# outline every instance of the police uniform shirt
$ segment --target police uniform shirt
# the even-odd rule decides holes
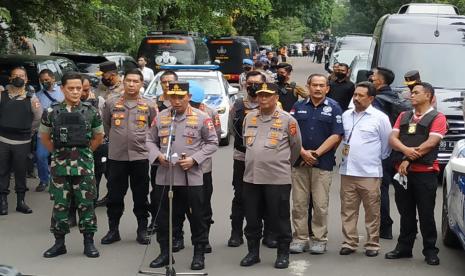
[[[213,155],[216,151],[218,147],[218,139],[212,119],[205,113],[190,106],[189,105],[184,114],[176,116],[174,120],[172,148],[172,154],[176,153],[180,159],[183,153],[194,159],[196,164],[186,172],[178,165],[173,166],[174,174],[174,186],[199,186],[203,185],[203,178],[202,163]],[[149,161],[151,165],[161,153],[166,155],[169,140],[170,128],[172,117],[171,112],[172,108],[167,108],[159,113],[153,123],[148,139],[147,145],[150,151]],[[156,177],[156,181],[157,185],[170,185],[169,167],[159,166]],[[187,173],[188,182],[186,184],[186,173]]]
[[[95,91],[96,98],[97,97],[102,97],[106,100],[110,98],[117,97],[121,96],[124,92],[124,87],[122,81],[121,81],[112,87],[108,87],[100,83]]]
[[[313,102],[309,99],[300,101],[296,103],[290,113],[298,122],[302,136],[302,145],[305,150],[316,150],[332,135],[344,135],[344,130],[342,122],[342,111],[338,103],[332,99],[326,98],[319,106],[314,106]],[[335,164],[335,149],[333,149],[318,158],[318,164],[313,166],[323,170],[332,171],[333,167]]]
[[[272,115],[263,115],[257,110],[250,112],[244,120],[243,135],[246,148],[245,163],[244,182],[256,184],[291,184],[291,168],[300,155],[301,145],[302,147],[300,130],[296,120],[288,113],[277,108]]]
[[[93,153],[90,147],[74,147],[70,148],[55,148],[52,154],[51,171],[56,175],[70,175],[74,176],[85,175],[89,175],[94,173]],[[65,102],[57,103],[57,107],[60,112],[78,112],[84,108],[90,108],[88,112],[92,112],[92,118],[90,123],[89,121],[89,130],[84,130],[89,140],[97,134],[103,134],[104,130],[101,117],[97,109],[89,104],[85,107],[81,102],[79,105],[72,107],[70,111],[68,110]],[[43,114],[39,131],[39,133],[49,134],[53,141],[53,129],[55,126],[55,120],[57,119],[54,113],[54,105],[51,106]]]
[[[219,142],[221,138],[221,124],[218,112],[217,111],[202,103],[199,108],[199,109],[205,113],[212,119],[218,139]],[[209,158],[202,163],[202,169],[203,173],[207,173],[212,171],[212,158]]]
[[[103,120],[105,131],[109,138],[109,153],[108,158],[112,160],[121,161],[131,161],[148,159],[148,151],[146,147],[146,140],[150,125],[150,122],[156,117],[156,108],[154,103],[150,100],[139,97],[137,100],[127,100],[122,96],[110,98],[106,100],[103,110]]]

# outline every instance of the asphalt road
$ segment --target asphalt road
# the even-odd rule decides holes
[[[230,230],[229,216],[232,196],[232,146],[220,148],[214,157],[214,193],[212,201],[215,223],[212,227],[211,238],[214,253],[206,255],[206,271],[210,275],[262,275],[273,276],[332,275],[336,276],[359,275],[398,275],[419,276],[436,275],[465,275],[465,255],[463,251],[446,248],[439,242],[441,265],[436,267],[426,265],[421,254],[421,235],[417,237],[413,259],[391,261],[384,259],[383,254],[395,247],[396,241],[381,240],[381,253],[378,257],[372,258],[365,257],[363,247],[357,253],[350,256],[342,256],[338,254],[342,240],[340,216],[339,183],[339,176],[335,170],[330,196],[329,241],[327,254],[314,256],[307,253],[292,255],[289,270],[278,270],[273,268],[276,250],[261,247],[261,263],[249,268],[240,267],[239,263],[247,250],[245,245],[238,248],[228,248],[226,245]],[[132,211],[130,191],[126,198],[126,211],[122,219],[120,230],[123,241],[104,246],[99,242],[108,229],[105,208],[98,208],[97,213],[99,224],[99,230],[96,234],[96,244],[101,254],[101,258],[89,259],[83,255],[82,237],[75,227],[67,237],[66,242],[69,253],[53,259],[44,259],[41,254],[52,244],[53,238],[49,231],[49,227],[52,204],[47,193],[32,192],[39,181],[28,179],[31,190],[27,195],[27,201],[35,212],[31,215],[18,214],[14,209],[15,197],[13,193],[9,195],[10,215],[0,217],[0,264],[11,264],[24,274],[49,276],[74,275],[112,275],[119,276],[136,275],[140,268],[149,269],[148,264],[160,253],[156,241],[147,247],[137,244],[135,240],[136,221]],[[294,80],[303,86],[309,73],[322,72],[322,66],[313,64],[304,58],[292,59],[295,69]],[[175,267],[178,272],[189,271],[193,250],[189,240],[189,228],[186,222],[186,249],[175,255],[176,262]],[[399,217],[393,199],[393,191],[391,188],[391,214],[394,220],[394,235],[396,239],[399,231]],[[439,227],[442,199],[442,191],[438,188],[436,207],[436,222]],[[362,210],[360,217],[359,230],[362,245],[365,235]]]

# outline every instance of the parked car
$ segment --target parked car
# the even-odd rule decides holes
[[[366,54],[358,54],[353,60],[350,64],[350,81],[356,84],[358,82],[357,79],[358,72],[361,70],[370,70],[370,65],[368,61],[368,55]]]
[[[357,55],[362,54],[368,54],[372,40],[371,35],[362,35],[357,34],[355,35],[348,35],[338,39],[332,52],[330,57],[330,61],[329,68],[332,68],[335,62],[344,63],[349,65]]]
[[[38,92],[41,88],[39,81],[39,74],[41,70],[48,69],[52,71],[58,84],[61,84],[61,79],[64,73],[71,71],[78,71],[78,69],[74,62],[64,57],[33,55],[2,55],[0,58],[0,85],[4,86],[8,84],[10,72],[13,68],[21,66],[25,68],[28,76],[28,84],[33,87]]]
[[[442,181],[443,195],[442,222],[442,235],[443,243],[447,246],[456,248],[462,246],[465,250],[465,139],[464,139],[457,142],[455,146],[450,159],[444,170],[443,183]]]
[[[210,66],[205,66],[162,66],[161,68],[165,70],[175,70],[180,82],[191,80],[198,82],[205,90],[205,98],[204,103],[218,112],[220,117],[221,127],[221,136],[220,145],[229,145],[230,139],[229,114],[232,102],[230,101],[230,97],[232,97],[238,93],[238,88],[231,86],[225,78],[222,72],[216,70],[204,69],[200,69],[198,68],[218,67],[216,66]],[[160,76],[165,71],[159,71],[142,95],[146,98],[154,99],[163,93],[160,81]]]

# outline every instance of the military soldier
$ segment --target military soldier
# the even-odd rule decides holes
[[[52,153],[51,172],[52,178],[50,188],[51,197],[54,202],[51,230],[55,237],[55,244],[44,253],[44,257],[51,258],[66,253],[65,236],[69,231],[68,219],[70,203],[73,197],[79,211],[79,228],[84,237],[84,254],[89,257],[98,257],[99,253],[94,245],[93,238],[94,234],[97,230],[97,224],[94,209],[94,201],[96,193],[93,157],[92,152],[102,143],[103,135],[103,127],[101,118],[97,110],[89,104],[80,101],[82,86],[82,78],[80,74],[71,72],[64,75],[62,79],[62,90],[65,96],[65,101],[61,103],[55,103],[44,112],[40,128],[41,140],[44,146]]]
[[[100,72],[97,73],[102,76],[101,79],[101,83],[97,88],[95,92],[96,97],[102,96],[105,100],[112,97],[118,97],[122,95],[124,88],[124,86],[120,76],[118,74],[116,63],[112,61],[107,61],[99,64]]]
[[[126,72],[124,78],[124,93],[120,96],[107,99],[103,111],[103,123],[109,138],[109,158],[108,162],[109,178],[107,212],[109,223],[109,231],[101,240],[102,244],[110,244],[120,240],[119,229],[120,220],[124,210],[124,198],[129,187],[128,177],[130,180],[130,185],[133,195],[134,207],[133,211],[137,219],[138,226],[136,241],[141,244],[150,244],[150,239],[147,235],[148,212],[149,170],[148,151],[146,147],[146,138],[150,125],[156,114],[156,106],[152,101],[142,98],[139,93],[140,89],[143,85],[143,76],[140,70],[133,69]]]
[[[243,129],[244,145],[246,146],[243,194],[245,213],[247,224],[245,230],[248,246],[248,254],[241,260],[241,266],[250,266],[260,261],[259,254],[259,242],[262,237],[261,229],[264,213],[273,218],[270,222],[272,232],[276,234],[278,245],[275,268],[287,268],[289,264],[289,248],[292,237],[291,233],[290,212],[291,170],[292,166],[299,157],[302,144],[299,128],[295,119],[288,113],[277,108],[279,86],[271,83],[263,83],[257,92],[258,101],[260,110],[252,111],[245,117]]]
[[[186,156],[176,162],[172,167],[174,192],[173,213],[173,225],[179,225],[179,218],[186,214],[190,223],[192,236],[191,240],[194,246],[194,255],[191,265],[191,269],[200,270],[204,268],[204,257],[205,247],[208,242],[208,235],[204,217],[204,199],[203,174],[202,167],[204,162],[214,154],[218,146],[218,139],[212,119],[204,112],[190,106],[189,83],[171,83],[167,94],[171,103],[171,107],[160,112],[153,124],[152,130],[149,136],[148,145],[150,152],[151,163],[155,160],[160,163],[157,173],[156,182],[156,195],[162,201],[159,216],[159,226],[157,230],[157,241],[159,242],[161,251],[159,256],[151,262],[150,267],[158,268],[169,264],[169,257],[168,212],[168,190],[166,186],[170,184],[169,164],[166,157],[171,125],[173,124],[172,154],[181,157]]]
[[[288,112],[292,109],[294,103],[298,101],[299,97],[304,98],[308,98],[308,92],[302,87],[298,86],[295,82],[291,82],[290,78],[292,70],[292,65],[285,63],[280,63],[277,67],[277,74],[276,76],[277,80],[276,84],[278,85],[279,89],[279,101],[282,105],[283,109]]]

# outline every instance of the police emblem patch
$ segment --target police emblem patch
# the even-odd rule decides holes
[[[330,113],[332,111],[332,107],[330,106],[326,106],[323,108],[323,112],[328,113]]]
[[[289,133],[291,136],[295,136],[297,132],[297,127],[295,122],[291,122],[289,125]]]

